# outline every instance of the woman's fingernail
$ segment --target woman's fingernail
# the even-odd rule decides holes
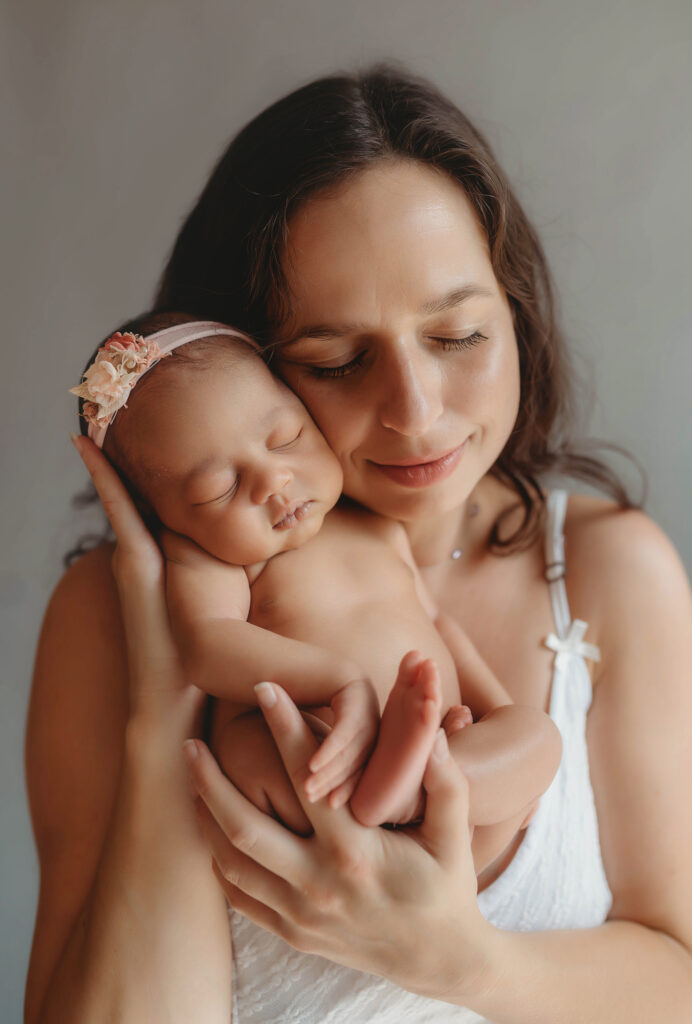
[[[449,749],[446,736],[444,729],[440,728],[436,736],[431,753],[435,761],[442,762],[446,760],[449,755]]]
[[[183,754],[188,764],[191,765],[197,760],[199,754],[196,742],[192,739],[187,739],[183,745]]]
[[[78,435],[74,432],[70,432],[70,439],[72,443],[76,446],[76,443],[78,439]]]
[[[267,682],[260,682],[254,686],[254,691],[256,695],[259,706],[263,708],[268,709],[274,706],[276,702],[276,693],[271,683]]]

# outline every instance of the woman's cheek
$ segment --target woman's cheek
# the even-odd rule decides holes
[[[356,445],[359,432],[358,425],[364,423],[360,410],[354,409],[352,400],[342,400],[334,388],[328,389],[304,389],[304,394],[300,396],[324,438],[344,469],[349,455]]]
[[[508,418],[515,419],[518,411],[520,391],[520,375],[518,349],[512,332],[509,337],[498,338],[496,342],[487,346],[482,358],[468,368],[468,375],[465,380],[466,392],[470,402],[484,407],[485,415],[496,421],[506,422]]]

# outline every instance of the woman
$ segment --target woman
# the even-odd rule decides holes
[[[465,820],[467,785],[443,742],[428,766],[426,819],[416,834],[361,829],[345,810],[305,807],[316,834],[301,840],[255,809],[222,777],[203,743],[187,747],[205,846],[199,836],[183,780],[179,745],[200,730],[200,696],[182,679],[162,597],[162,558],[105,463],[79,442],[118,539],[111,577],[109,549],[98,548],[68,571],[50,603],[40,644],[28,732],[29,785],[43,877],[27,992],[27,1020],[229,1020],[231,956],[221,890],[207,867],[211,849],[222,888],[242,914],[305,952],[317,952],[337,964],[334,991],[346,979],[343,1019],[378,1019],[348,1003],[356,978],[347,967],[381,976],[383,1001],[401,988],[413,993],[409,1019],[478,1019],[512,1023],[687,1021],[692,1003],[692,891],[689,816],[680,814],[692,771],[685,724],[692,712],[690,592],[677,555],[644,515],[598,499],[572,496],[565,511],[567,589],[561,549],[560,500],[550,499],[547,523],[537,474],[558,469],[618,488],[600,463],[572,451],[567,430],[567,368],[552,313],[549,279],[540,247],[484,141],[449,101],[411,77],[379,69],[365,75],[321,80],[287,97],[252,122],[232,143],[181,232],[159,295],[159,305],[234,323],[273,347],[276,369],[302,398],[342,462],[347,494],[378,512],[404,521],[425,580],[448,618],[446,633],[469,672],[492,671],[515,699],[563,715],[564,765],[522,842],[512,842],[477,896]],[[298,777],[315,743],[281,689],[265,715],[292,778]],[[302,1020],[328,1020],[331,993],[305,987]],[[296,953],[295,972],[302,981],[307,959]],[[549,850],[550,875],[541,873],[542,848]],[[527,917],[512,917],[517,896]]]

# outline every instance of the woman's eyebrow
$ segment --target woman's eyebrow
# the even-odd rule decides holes
[[[344,323],[303,325],[298,328],[284,341],[280,343],[280,348],[283,350],[301,341],[308,339],[331,339],[345,336],[362,331],[370,330],[369,324],[355,323]],[[490,288],[476,284],[468,284],[451,290],[443,295],[427,301],[419,308],[419,315],[431,315],[449,310],[458,307],[471,298],[478,297],[491,297],[495,294]]]
[[[279,342],[277,347],[283,350],[301,341],[308,339],[329,339],[341,337],[367,330],[367,324],[354,323],[305,325],[298,328],[285,340]]]
[[[481,285],[469,284],[452,290],[442,296],[424,303],[419,312],[423,314],[431,315],[435,313],[443,312],[461,305],[469,299],[475,297],[492,297],[494,293],[491,289]]]

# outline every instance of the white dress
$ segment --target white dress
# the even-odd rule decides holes
[[[565,491],[553,491],[548,498],[546,537],[546,575],[550,588],[556,628],[544,642],[555,654],[549,713],[561,732],[563,744],[562,762],[507,870],[477,897],[485,919],[502,929],[523,931],[593,927],[604,923],[612,900],[602,862],[585,736],[586,716],[593,695],[585,658],[599,659],[598,649],[583,641],[587,624],[570,618],[564,581],[564,547],[563,528],[567,499]],[[233,953],[233,1024],[387,1024],[455,1022],[459,1024],[483,1024],[486,1020],[471,1010],[412,994],[381,978],[335,964],[319,956],[298,952],[280,939],[231,910]]]

